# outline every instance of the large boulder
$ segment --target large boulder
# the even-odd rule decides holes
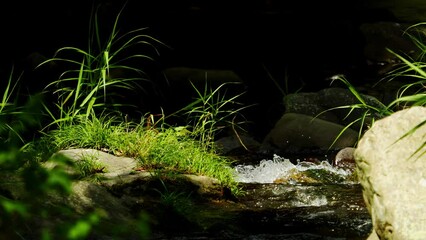
[[[4,197],[6,203],[10,200],[29,202],[34,205],[35,209],[28,207],[29,211],[43,212],[42,216],[28,220],[29,232],[14,229],[15,224],[10,224],[13,231],[4,231],[4,224],[14,223],[16,219],[9,219],[4,222],[0,222],[0,239],[16,239],[17,234],[23,234],[23,238],[34,239],[39,235],[39,231],[49,229],[54,239],[57,233],[52,230],[61,229],[76,219],[83,219],[76,224],[91,225],[90,221],[94,221],[91,231],[90,239],[141,239],[140,233],[136,227],[145,224],[151,228],[150,230],[162,232],[165,227],[183,226],[181,221],[188,221],[187,216],[175,210],[178,203],[186,207],[193,204],[200,204],[213,200],[218,200],[228,196],[229,190],[225,189],[219,180],[207,176],[188,174],[172,174],[168,172],[155,171],[151,172],[145,171],[140,167],[137,159],[115,156],[108,153],[93,149],[66,149],[56,153],[38,168],[30,169],[41,178],[47,178],[45,186],[58,186],[68,182],[67,175],[75,180],[70,185],[70,194],[64,194],[48,189],[42,191],[47,195],[28,195],[39,192],[33,190],[29,191],[28,187],[35,188],[38,182],[31,183],[27,182],[31,176],[24,177],[19,173],[8,172],[0,174],[0,197]],[[79,168],[71,167],[81,165],[83,161],[95,163],[96,170],[88,176],[79,176]],[[146,222],[142,216],[146,214],[150,217]],[[198,222],[191,220],[194,227],[198,227]],[[177,225],[170,225],[171,220],[180,223]],[[0,209],[3,215],[3,205]],[[49,169],[49,174],[44,170]],[[119,237],[125,234],[125,238]]]
[[[52,156],[57,157],[65,157],[77,164],[82,161],[89,159],[97,164],[100,169],[96,174],[101,183],[93,185],[101,185],[107,189],[116,191],[130,186],[148,182],[159,177],[159,173],[150,172],[139,169],[139,164],[136,159],[122,156],[117,156],[95,149],[68,149],[59,151]],[[181,174],[176,176],[176,180],[188,186],[202,196],[207,197],[220,197],[223,191],[222,187],[217,179],[205,176],[201,176],[189,174]],[[53,168],[58,167],[55,162],[47,161],[43,165],[48,168]],[[74,168],[67,168],[66,171],[72,175],[79,175]],[[83,190],[78,190],[73,193],[78,195]],[[82,186],[86,189],[86,185],[79,184],[76,186]],[[94,187],[90,186],[93,189],[101,188],[98,186]],[[77,198],[81,198],[79,195]]]
[[[373,231],[369,239],[389,239],[402,240],[425,239],[426,234],[426,155],[423,146],[426,134],[426,126],[421,125],[426,118],[426,107],[412,107],[394,113],[390,116],[377,121],[365,134],[360,140],[354,153],[359,181],[363,188],[363,196],[372,219]],[[416,127],[415,131],[410,132]]]

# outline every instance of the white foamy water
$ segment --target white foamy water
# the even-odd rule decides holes
[[[335,168],[326,161],[321,162],[320,164],[316,164],[308,162],[301,162],[296,165],[290,162],[290,160],[274,154],[272,160],[266,159],[262,160],[258,165],[239,165],[235,167],[236,173],[236,178],[238,182],[247,183],[273,183],[275,179],[284,178],[295,171],[305,171],[311,169],[322,169],[330,172],[336,174],[343,176],[348,176],[350,173],[342,169]]]

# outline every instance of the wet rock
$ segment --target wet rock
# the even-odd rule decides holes
[[[338,168],[339,168],[351,171],[352,173],[355,169],[355,161],[354,154],[355,148],[351,147],[348,147],[341,149],[336,155],[334,159],[333,165]]]
[[[396,112],[390,116],[376,122],[371,129],[367,131],[360,141],[354,153],[359,180],[363,188],[363,196],[372,218],[374,231],[369,239],[392,239],[396,240],[409,239],[423,239],[426,235],[426,179],[425,175],[426,167],[426,155],[423,148],[426,127],[422,123],[426,117],[426,107],[412,107],[407,109]],[[415,131],[410,132],[414,127],[418,127]]]
[[[61,150],[52,156],[57,157],[67,158],[75,163],[82,161],[86,158],[90,158],[101,166],[102,171],[95,173],[100,181],[99,184],[107,188],[117,191],[121,188],[125,188],[132,185],[142,184],[159,178],[159,174],[138,169],[138,161],[132,158],[115,156],[111,154],[98,150],[92,149],[68,149],[66,150]],[[193,186],[192,187],[200,196],[219,197],[223,194],[223,190],[218,180],[210,177],[187,174],[181,174],[176,177],[176,181],[182,181]],[[64,166],[58,164],[57,162],[47,161],[44,166],[51,169]],[[77,169],[69,165],[64,170],[73,176],[78,176]]]
[[[212,198],[219,198],[223,196],[223,189],[220,184],[220,182],[216,179],[210,177],[186,174],[182,176],[188,181],[196,186],[197,186],[197,193],[200,195],[205,197],[208,196]]]
[[[320,180],[313,178],[309,176],[303,172],[301,172],[296,169],[291,169],[288,174],[284,177],[279,178],[273,181],[273,183],[287,184],[300,183],[320,183]]]
[[[131,209],[127,208],[121,198],[118,198],[113,195],[105,188],[97,184],[95,184],[85,181],[79,181],[72,184],[72,194],[61,202],[66,202],[78,213],[83,215],[88,213],[96,209],[103,209],[107,215],[108,218],[114,220],[114,221],[119,220],[130,220],[132,215],[131,213]]]
[[[89,159],[93,161],[97,162],[102,169],[102,176],[106,178],[111,178],[132,173],[139,163],[134,159],[126,157],[119,157],[99,150],[91,149],[65,149],[67,150],[62,150],[54,154],[53,157],[58,157],[67,158],[77,163],[86,159]],[[52,163],[48,161],[47,164],[52,168]],[[68,169],[72,172],[74,170]]]

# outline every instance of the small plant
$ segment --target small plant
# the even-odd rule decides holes
[[[98,161],[99,156],[91,154],[85,154],[81,156],[81,158],[77,161],[76,162],[76,168],[78,169],[80,177],[83,178],[92,177],[96,177],[97,172],[98,173],[103,173],[107,171],[103,165]]]
[[[153,190],[159,194],[161,203],[162,204],[166,207],[171,208],[175,210],[180,213],[184,214],[189,211],[188,207],[191,205],[190,194],[189,192],[189,194],[183,191],[172,191],[168,188],[166,184],[162,178],[162,174],[160,173],[156,173],[157,177],[156,177],[160,182],[163,189],[159,189],[155,188]]]
[[[358,139],[360,139],[363,134],[367,129],[373,125],[375,120],[382,118],[389,115],[393,112],[389,107],[377,101],[375,105],[367,103],[367,102],[364,98],[348,80],[342,75],[336,75],[331,78],[332,82],[335,81],[340,81],[344,83],[359,102],[355,104],[349,105],[340,106],[328,109],[319,113],[318,116],[328,111],[339,109],[348,109],[348,112],[345,118],[349,117],[352,113],[353,114],[356,110],[359,117],[354,120],[345,126],[335,139],[329,148],[330,149],[344,132],[354,126],[359,126],[358,133]]]
[[[202,147],[206,149],[210,149],[214,150],[214,141],[216,136],[224,129],[232,129],[238,135],[236,128],[240,128],[244,121],[236,121],[242,116],[241,112],[245,109],[251,106],[245,106],[236,100],[245,93],[238,94],[230,97],[226,96],[226,87],[231,84],[241,84],[239,83],[223,83],[215,89],[212,89],[208,87],[207,80],[203,91],[201,91],[195,87],[195,85],[191,83],[198,97],[191,103],[181,110],[188,116],[188,124],[190,127],[190,132],[193,138],[198,140]]]

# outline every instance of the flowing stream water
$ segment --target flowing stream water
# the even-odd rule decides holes
[[[186,217],[197,222],[201,229],[193,230],[180,234],[170,234],[166,239],[249,239],[253,240],[272,239],[314,240],[318,239],[339,240],[349,239],[354,240],[366,240],[372,228],[370,217],[363,200],[361,186],[351,178],[353,174],[349,171],[335,168],[325,159],[319,163],[301,162],[294,164],[288,159],[275,155],[269,159],[263,159],[258,164],[234,166],[237,180],[242,184],[246,194],[233,203],[224,203],[219,201],[215,204],[210,203],[200,206]]]
[[[277,233],[269,236],[267,232],[249,239],[366,239],[371,229],[371,221],[363,200],[361,187],[355,180],[351,171],[333,167],[328,161],[326,155],[320,163],[302,162],[294,163],[288,159],[275,155],[270,159],[261,160],[258,165],[239,165],[235,167],[238,181],[245,184],[248,194],[240,200],[247,206],[251,206],[252,211],[259,211],[265,213],[264,222],[260,221],[252,227],[264,227],[271,233]]]

